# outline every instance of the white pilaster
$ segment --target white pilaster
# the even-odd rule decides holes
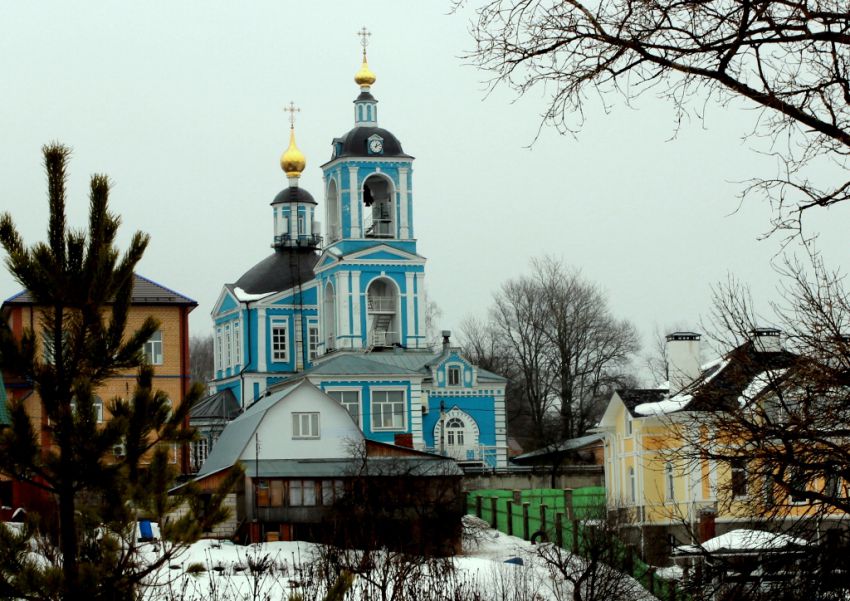
[[[288,222],[289,226],[289,234],[291,239],[296,239],[298,234],[297,230],[298,222],[297,205],[289,205],[289,218]]]
[[[361,274],[358,270],[351,273],[352,301],[352,310],[353,316],[352,335],[359,337],[352,340],[355,347],[359,348],[363,346],[362,337],[361,318],[362,302],[360,278]]]
[[[351,325],[349,319],[349,310],[351,299],[351,293],[348,273],[344,271],[340,271],[336,273],[337,307],[337,327],[338,329],[337,336],[345,337],[339,344],[340,348],[350,347],[350,338],[346,338],[351,334]]]
[[[409,169],[402,166],[399,170],[399,197],[400,213],[399,217],[400,229],[400,239],[406,239],[410,237],[409,232],[408,196],[409,192],[408,187],[408,175]]]
[[[358,169],[357,165],[349,165],[349,194],[351,225],[351,238],[360,238],[362,221],[361,212],[361,203],[359,198],[358,179],[357,177]]]
[[[418,305],[418,329],[416,333],[420,338],[417,339],[420,346],[425,346],[426,342],[424,338],[427,334],[425,321],[426,317],[426,303],[427,299],[425,294],[424,273],[415,273],[417,287]]]
[[[422,400],[424,394],[422,390],[421,381],[411,381],[411,393],[410,404],[411,418],[410,423],[413,442],[414,449],[424,450],[425,446],[422,429]]]
[[[257,369],[259,372],[263,372],[267,371],[266,344],[266,308],[257,308],[257,338],[256,342],[257,346]]]
[[[406,323],[404,329],[406,332],[406,338],[402,341],[405,346],[411,347],[419,347],[419,339],[414,337],[418,335],[415,320],[415,299],[417,295],[414,291],[414,285],[415,275],[412,271],[405,274],[406,283],[405,281],[406,295],[405,294],[406,305]]]

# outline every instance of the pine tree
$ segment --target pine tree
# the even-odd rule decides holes
[[[238,474],[231,475],[216,494],[203,498],[190,482],[174,490],[177,472],[169,460],[170,447],[188,443],[193,437],[187,418],[192,402],[201,395],[197,387],[173,411],[165,394],[152,389],[153,370],[144,364],[143,345],[159,327],[152,317],[131,333],[126,331],[135,267],[148,244],[149,236],[136,231],[123,255],[114,245],[120,219],[108,211],[109,179],[103,175],[91,176],[88,232],[76,231],[66,226],[66,166],[70,150],[56,143],[43,147],[50,211],[47,241],[26,248],[9,214],[0,215],[0,242],[7,253],[6,264],[17,281],[28,290],[40,312],[39,331],[28,330],[16,341],[5,323],[0,328],[0,365],[32,383],[51,425],[52,444],[44,447],[22,403],[10,403],[11,426],[0,433],[0,472],[50,493],[58,511],[58,526],[40,552],[48,561],[32,561],[32,528],[0,534],[0,559],[10,559],[0,564],[0,592],[9,597],[80,599],[136,599],[139,583],[183,545],[193,542],[209,527],[227,516],[221,503]],[[113,399],[108,407],[114,417],[105,424],[97,424],[94,391],[108,376],[138,368],[137,388],[131,400]],[[155,560],[141,560],[136,548],[136,518],[142,516],[161,521],[164,552]],[[125,444],[125,457],[116,460],[113,451],[116,444]],[[179,507],[184,507],[183,517],[164,520]]]

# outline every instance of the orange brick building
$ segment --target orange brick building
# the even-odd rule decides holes
[[[145,352],[154,369],[153,387],[167,393],[175,407],[184,401],[190,382],[188,321],[190,312],[197,306],[197,302],[136,273],[127,324],[127,333],[138,329],[147,317],[152,316],[160,322],[160,330],[145,344]],[[41,403],[31,384],[15,374],[4,371],[2,375],[9,401],[23,401],[41,436],[41,445],[50,445],[50,431]],[[28,329],[38,331],[40,327],[39,309],[28,291],[23,291],[2,302],[0,313],[17,339]],[[105,422],[110,419],[108,404],[115,397],[127,398],[133,393],[137,374],[133,371],[112,376],[96,390],[99,419]],[[28,506],[28,494],[23,488],[0,484],[0,505],[13,507]],[[184,449],[175,449],[172,458],[175,463],[180,463],[181,472],[188,473],[188,452]],[[116,447],[115,453],[120,455],[121,449]]]

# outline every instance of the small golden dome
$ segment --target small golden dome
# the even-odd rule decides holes
[[[373,71],[371,71],[368,65],[367,59],[364,51],[362,64],[360,70],[355,75],[354,80],[360,87],[371,86],[376,81],[376,77]]]
[[[294,126],[290,131],[290,141],[289,146],[281,157],[280,161],[281,167],[288,177],[298,177],[303,171],[306,165],[306,160],[305,156],[298,148],[295,141]]]

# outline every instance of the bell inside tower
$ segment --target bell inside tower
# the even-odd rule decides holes
[[[395,232],[393,214],[392,191],[391,183],[384,177],[377,175],[373,175],[368,177],[364,183],[363,193],[364,213],[364,238],[395,238]]]

